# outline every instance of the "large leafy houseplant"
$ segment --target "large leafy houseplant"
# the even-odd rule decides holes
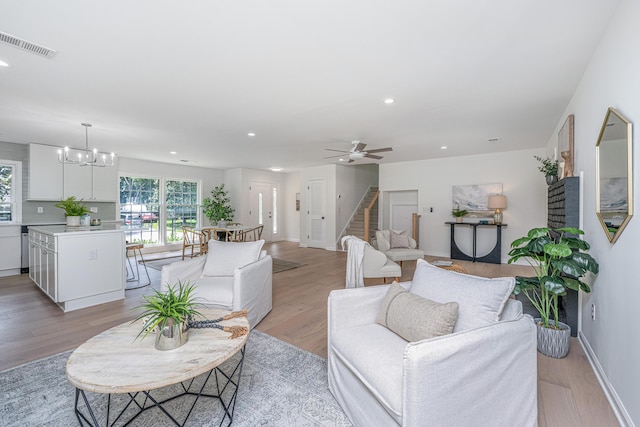
[[[233,219],[234,209],[231,208],[228,192],[224,187],[224,183],[215,187],[211,190],[211,196],[204,199],[202,204],[203,212],[210,221],[212,225],[216,225],[220,221],[230,221]]]
[[[174,286],[168,286],[166,293],[155,289],[153,294],[144,296],[145,302],[137,308],[144,310],[132,323],[143,319],[143,327],[137,337],[145,337],[151,332],[157,330],[156,344],[156,348],[165,328],[172,328],[176,325],[179,336],[179,340],[182,344],[187,341],[181,336],[185,331],[190,317],[201,316],[198,310],[199,304],[194,295],[195,285],[185,282],[178,281]]]
[[[81,200],[76,200],[75,196],[71,196],[67,198],[58,202],[54,206],[64,210],[66,216],[81,216],[89,211]]]
[[[585,234],[581,229],[567,227],[554,230],[547,228],[535,228],[530,230],[527,235],[512,242],[508,263],[510,264],[524,258],[534,269],[535,277],[517,277],[514,294],[524,294],[540,314],[541,318],[541,326],[555,329],[559,327],[559,316],[558,297],[566,295],[566,289],[578,290],[590,293],[590,286],[580,279],[588,272],[598,274],[599,266],[595,259],[587,253],[590,248],[589,242],[572,236]]]

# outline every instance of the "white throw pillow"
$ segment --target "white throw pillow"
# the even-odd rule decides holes
[[[208,247],[207,258],[202,273],[202,277],[211,276],[233,276],[235,269],[246,265],[258,260],[264,241],[260,240],[253,242],[223,242],[215,240],[209,240]]]
[[[414,276],[409,292],[439,303],[445,303],[454,301],[459,303],[458,319],[454,328],[454,332],[478,328],[499,321],[503,308],[512,292],[515,285],[515,277],[494,278],[490,279],[453,272],[432,265],[422,259],[418,259]]]

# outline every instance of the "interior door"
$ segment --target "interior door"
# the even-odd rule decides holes
[[[308,246],[313,247],[322,248],[326,247],[326,207],[327,203],[326,192],[326,179],[312,179],[308,181],[308,216],[309,220],[308,227]]]
[[[263,225],[262,239],[267,242],[271,241],[273,237],[274,215],[273,186],[272,183],[252,182],[249,189],[250,199],[250,209],[249,213],[250,221],[249,225],[253,226]]]

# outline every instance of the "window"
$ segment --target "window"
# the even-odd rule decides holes
[[[18,223],[21,221],[22,193],[21,177],[22,173],[22,164],[20,161],[6,160],[0,160],[0,223]]]
[[[182,225],[197,226],[198,209],[199,207],[198,198],[198,183],[193,181],[173,180],[167,180],[165,187],[165,202],[167,215],[166,228],[166,242],[182,241]]]
[[[199,208],[199,183],[195,181],[158,178],[149,178],[126,176],[120,176],[120,215],[127,230],[127,241],[149,244],[162,244],[182,241],[182,225],[196,226],[198,222]]]
[[[273,186],[273,194],[272,201],[273,205],[272,210],[273,214],[272,215],[273,234],[277,234],[278,232],[278,226],[277,205],[277,188]]]
[[[160,180],[157,178],[145,178],[125,176],[120,176],[120,217],[126,230],[126,240],[131,243],[135,243],[156,244],[161,243],[159,227],[160,212],[159,209],[159,188]]]

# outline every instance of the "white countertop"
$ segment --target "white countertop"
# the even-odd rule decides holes
[[[104,223],[100,226],[92,226],[70,227],[63,225],[29,226],[29,230],[46,234],[53,235],[84,234],[91,233],[111,232],[123,232],[129,228],[122,227],[120,224],[109,223],[105,224]]]

